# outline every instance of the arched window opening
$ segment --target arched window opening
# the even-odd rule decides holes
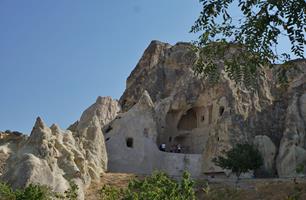
[[[132,148],[133,148],[133,138],[128,138],[127,137],[126,142],[127,147]]]
[[[219,116],[222,116],[225,110],[225,109],[222,105],[219,109]]]
[[[196,113],[193,109],[189,109],[181,118],[178,124],[178,129],[181,130],[191,130],[195,128],[197,128],[197,120]]]
[[[201,116],[201,121],[204,122],[205,120],[205,116]]]

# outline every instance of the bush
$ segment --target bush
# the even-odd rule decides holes
[[[69,200],[77,200],[78,196],[78,189],[79,189],[77,185],[72,181],[69,182],[70,188],[66,191],[65,192],[65,198]]]
[[[139,180],[135,179],[130,182],[127,189],[120,190],[110,186],[104,186],[100,191],[101,199],[106,200],[195,200],[195,192],[193,188],[194,183],[191,179],[189,174],[186,172],[184,172],[182,179],[180,182],[173,180],[163,172],[154,172],[151,176],[146,178],[143,180]]]
[[[27,187],[22,190],[13,190],[9,185],[4,183],[0,183],[0,199],[3,200],[50,200],[54,199],[55,195],[55,193],[51,191],[48,187],[44,186],[37,185],[31,184]]]
[[[3,200],[15,200],[16,198],[16,196],[14,192],[11,187],[7,184],[3,183],[0,183],[0,199]]]
[[[65,192],[65,196],[63,196],[57,193],[52,191],[49,187],[43,185],[31,184],[23,189],[21,189],[13,190],[8,184],[4,183],[0,183],[0,200],[57,200],[63,200],[61,199],[68,200],[77,200],[77,190],[78,188],[76,184],[72,182],[70,182],[70,188],[66,191]]]
[[[124,190],[115,188],[115,187],[104,185],[100,191],[99,192],[101,199],[106,200],[118,200],[123,199],[124,194]]]
[[[16,200],[52,200],[55,195],[47,186],[44,186],[31,184],[29,186],[22,190],[16,190],[15,192]]]
[[[225,153],[225,157],[221,156],[217,158],[213,159],[213,161],[216,165],[221,167],[224,169],[228,169],[232,171],[232,172],[236,174],[238,180],[241,174],[241,173],[245,173],[249,171],[250,170],[255,170],[259,168],[263,163],[263,159],[259,151],[252,146],[253,145],[245,144],[237,144],[235,147]]]

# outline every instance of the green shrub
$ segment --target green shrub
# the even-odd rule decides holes
[[[50,200],[55,198],[53,198],[55,194],[56,193],[51,192],[51,191],[48,187],[44,186],[37,185],[31,184],[27,187],[22,190],[13,190],[9,185],[4,183],[0,183],[0,199],[3,200]]]
[[[143,180],[139,180],[135,179],[130,181],[127,189],[121,190],[115,188],[110,186],[104,186],[100,191],[101,199],[106,200],[195,200],[195,192],[193,188],[194,183],[191,179],[189,174],[186,172],[184,172],[181,182],[178,182],[170,178],[169,176],[162,172],[155,172],[150,176]]]
[[[61,199],[68,200],[77,200],[77,192],[78,188],[76,184],[72,182],[70,182],[70,188],[66,191],[65,192],[65,196],[62,195],[52,191],[49,187],[42,185],[35,184],[31,184],[23,189],[21,189],[13,190],[10,185],[9,185],[5,183],[0,183],[0,200],[57,200],[63,200]]]
[[[77,200],[78,196],[78,189],[79,189],[77,185],[72,181],[69,182],[70,187],[69,189],[65,191],[65,195],[66,199],[71,200]]]
[[[16,198],[15,194],[11,187],[8,184],[4,183],[0,183],[0,199],[3,200],[15,200]]]
[[[14,192],[16,197],[16,200],[52,200],[55,195],[47,186],[35,185],[36,184],[31,184],[22,190],[17,190]]]
[[[225,152],[225,157],[223,156],[219,156],[215,158],[212,160],[216,165],[221,167],[221,168],[230,170],[237,175],[237,181],[242,173],[245,173],[251,170],[255,170],[259,168],[263,163],[263,159],[259,151],[253,146],[249,144],[238,144],[231,149]]]
[[[99,190],[100,197],[101,199],[106,200],[118,200],[123,199],[124,194],[124,190],[113,187],[112,186],[104,185],[100,191]]]

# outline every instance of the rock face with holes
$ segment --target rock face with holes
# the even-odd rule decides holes
[[[96,102],[84,112],[80,120],[70,127],[74,131],[66,130],[61,130],[57,125],[53,125],[49,128],[39,117],[37,119],[30,136],[25,138],[15,146],[11,145],[12,140],[8,143],[1,144],[0,149],[4,151],[6,149],[9,153],[9,157],[4,168],[4,172],[1,179],[9,183],[15,188],[23,187],[31,183],[37,183],[49,186],[58,192],[63,192],[69,188],[69,181],[73,181],[79,186],[79,199],[84,199],[84,191],[89,185],[92,180],[99,180],[101,174],[107,170],[107,157],[104,136],[101,128],[115,118],[119,110],[118,102],[108,97],[103,98],[99,97]]]
[[[0,171],[2,180],[9,182],[15,187],[23,187],[31,183],[46,184],[60,193],[67,189],[71,180],[75,181],[79,187],[79,198],[84,199],[84,191],[92,180],[99,178],[101,174],[107,170],[113,172],[129,172],[143,174],[148,174],[155,170],[162,170],[173,176],[179,176],[185,170],[189,171],[195,178],[204,175],[229,175],[226,171],[214,165],[212,159],[237,144],[247,142],[256,145],[264,159],[264,165],[261,170],[273,176],[295,176],[297,166],[306,165],[306,60],[294,60],[296,67],[291,69],[284,74],[288,81],[287,85],[280,85],[275,75],[283,66],[275,66],[275,71],[265,70],[259,79],[255,90],[249,90],[229,79],[227,72],[221,71],[220,82],[213,85],[201,77],[196,76],[192,70],[193,64],[197,56],[192,50],[192,46],[187,43],[179,43],[174,46],[154,40],[145,51],[141,59],[127,80],[127,88],[118,102],[108,97],[99,97],[96,102],[83,113],[80,120],[71,125],[67,130],[61,130],[56,124],[49,127],[38,117],[30,137],[4,133],[0,133]],[[228,51],[226,56],[230,56],[235,53],[235,49]]]
[[[140,61],[127,80],[127,87],[123,95],[120,99],[121,106],[127,115],[133,111],[139,100],[144,92],[151,97],[153,114],[150,119],[154,121],[154,136],[151,140],[153,145],[158,146],[165,144],[167,153],[173,157],[181,154],[170,152],[176,152],[179,145],[183,154],[201,156],[200,164],[194,164],[202,167],[195,175],[215,173],[220,173],[225,171],[212,164],[211,160],[238,142],[245,142],[249,141],[254,137],[253,133],[244,132],[244,126],[247,124],[246,119],[248,119],[272,104],[273,99],[269,85],[269,80],[264,78],[260,80],[261,86],[258,91],[252,93],[243,88],[237,88],[234,82],[231,81],[223,71],[221,81],[218,85],[212,85],[195,75],[192,69],[196,56],[191,49],[191,45],[187,43],[179,43],[173,46],[163,43],[157,41],[153,41],[146,50]],[[134,121],[144,129],[149,128],[136,116],[128,122]],[[120,157],[119,153],[113,152],[111,147],[108,151],[110,162],[113,157]],[[125,123],[125,132],[130,132],[134,127],[133,123]],[[107,143],[107,148],[113,145],[111,139]],[[118,136],[117,130],[113,129],[111,133]],[[122,156],[122,163],[125,159]],[[124,136],[120,139],[124,141]],[[168,173],[172,173],[171,169]]]
[[[107,151],[109,156],[109,170],[113,172],[125,172],[132,173],[149,174],[158,169],[166,172],[172,176],[180,176],[184,170],[188,170],[193,176],[199,176],[201,173],[202,160],[201,155],[193,154],[177,154],[164,152],[159,150],[156,141],[158,136],[156,118],[158,114],[154,109],[154,104],[146,90],[135,105],[127,112],[118,115],[116,120],[115,120],[109,125],[111,128],[109,132],[105,135],[107,147]]]
[[[295,175],[295,166],[305,162],[305,94],[305,60],[295,61],[303,73],[298,73],[294,70],[286,73],[289,81],[287,87],[280,87],[277,79],[272,75],[277,73],[270,70],[263,71],[264,76],[258,80],[258,87],[255,91],[251,91],[244,87],[237,85],[229,79],[225,72],[221,71],[221,79],[218,84],[212,85],[201,77],[195,76],[192,67],[196,56],[191,49],[191,45],[187,43],[179,43],[173,46],[154,40],[145,51],[139,62],[127,80],[127,88],[120,99],[120,103],[124,113],[120,115],[120,119],[113,120],[108,136],[112,135],[106,143],[110,162],[110,171],[131,171],[127,163],[133,163],[133,172],[144,173],[152,172],[152,168],[164,169],[160,166],[153,165],[162,155],[149,156],[140,146],[144,145],[145,130],[151,130],[150,145],[146,144],[153,151],[162,144],[166,145],[165,153],[173,158],[181,154],[176,153],[179,145],[181,153],[187,156],[192,155],[201,156],[200,160],[194,161],[202,163],[193,166],[201,166],[201,170],[192,175],[207,174],[220,174],[227,172],[214,165],[211,160],[237,143],[255,143],[263,155],[264,159],[264,171],[272,175],[287,176]],[[151,98],[150,108],[144,110],[150,114],[135,114],[144,93]],[[148,162],[151,167],[138,166],[127,155],[127,150],[137,152],[134,159],[143,158],[141,162]],[[168,169],[168,173],[176,173],[174,169]],[[129,141],[134,141],[132,148]],[[276,70],[282,67],[276,65]],[[234,53],[234,49],[227,54]]]

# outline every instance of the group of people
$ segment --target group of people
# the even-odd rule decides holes
[[[169,148],[169,152],[176,153],[182,153],[182,148],[180,144],[174,145],[176,144],[172,145],[170,149]],[[167,150],[166,145],[167,144],[162,143],[159,147],[160,150],[166,152],[166,148]]]

